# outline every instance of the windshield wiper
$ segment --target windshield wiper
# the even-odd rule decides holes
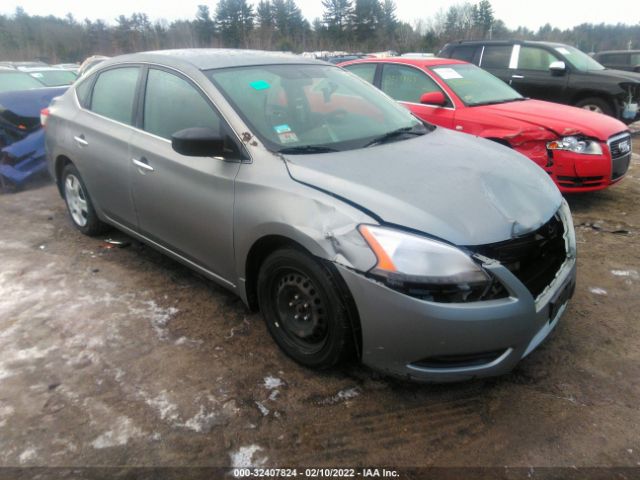
[[[515,98],[495,100],[494,100],[469,104],[470,107],[477,106],[482,106],[498,104],[513,102],[519,101],[523,101],[529,99],[526,97],[519,97]]]
[[[424,134],[427,132],[426,129],[422,131],[414,131],[415,126],[410,126],[397,129],[375,138],[365,144],[363,148],[364,148],[378,144],[384,143],[395,138],[406,134],[411,135],[415,135],[419,136]]]
[[[307,145],[305,146],[298,146],[286,147],[276,151],[277,153],[290,154],[305,154],[322,153],[337,152],[341,150],[335,148],[323,145]]]

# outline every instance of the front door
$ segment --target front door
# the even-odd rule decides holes
[[[233,228],[234,181],[241,163],[238,159],[183,156],[172,149],[170,140],[173,133],[190,127],[210,127],[219,131],[222,137],[229,132],[225,122],[201,90],[184,77],[161,69],[149,68],[142,110],[142,129],[132,146],[133,183],[132,190],[141,233],[154,241],[226,280],[234,279]]]

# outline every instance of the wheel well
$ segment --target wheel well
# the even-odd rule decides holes
[[[261,238],[253,244],[248,254],[245,269],[245,285],[247,302],[251,311],[258,311],[259,307],[257,297],[257,281],[260,267],[264,260],[273,252],[282,248],[292,248],[297,249],[311,256],[314,256],[305,247],[289,238],[278,235],[270,235]],[[335,271],[335,267],[329,262],[323,259],[318,260],[324,262],[327,267],[335,273],[334,277],[336,282],[342,293],[346,305],[349,310],[352,327],[358,358],[361,358],[362,344],[362,338],[360,320],[357,308],[348,288],[341,275]]]
[[[57,157],[55,163],[55,178],[56,184],[61,194],[62,194],[62,190],[61,177],[63,169],[69,164],[73,162],[67,157],[62,155]]]

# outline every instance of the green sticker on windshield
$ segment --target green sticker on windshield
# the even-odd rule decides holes
[[[250,83],[250,85],[253,89],[258,90],[264,90],[270,88],[270,84],[267,82],[263,80],[258,80]]]

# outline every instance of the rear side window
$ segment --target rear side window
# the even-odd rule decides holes
[[[513,47],[512,45],[489,45],[484,47],[484,49],[480,66],[484,68],[498,68],[505,69],[509,67],[510,60]]]
[[[538,48],[522,46],[520,50],[518,62],[518,68],[520,69],[544,71],[548,70],[551,63],[558,61],[557,57],[546,50]]]
[[[187,81],[171,73],[155,69],[150,69],[148,75],[145,98],[143,127],[145,131],[169,140],[175,132],[188,128],[197,127],[210,127],[220,132],[220,118],[198,90]]]
[[[377,64],[371,63],[367,63],[365,64],[356,64],[345,67],[350,72],[355,74],[361,78],[369,83],[373,84],[376,70]]]
[[[422,95],[427,92],[442,91],[435,82],[424,73],[415,68],[404,66],[389,64],[385,64],[383,68],[381,86],[381,90],[396,100],[406,102],[419,103]]]
[[[83,108],[88,108],[90,103],[91,85],[93,82],[94,77],[93,76],[82,80],[76,88],[76,93],[78,100],[80,104]]]
[[[459,46],[454,48],[451,54],[451,58],[457,59],[469,62],[472,62],[477,46]]]
[[[128,125],[133,125],[133,105],[140,69],[137,67],[124,67],[107,70],[99,74],[93,89],[93,93],[91,101],[91,110],[96,113]]]

